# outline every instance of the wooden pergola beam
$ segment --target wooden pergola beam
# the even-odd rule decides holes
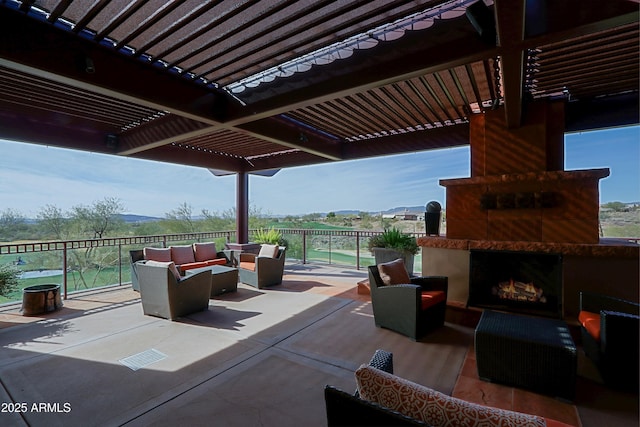
[[[496,28],[500,50],[502,85],[506,122],[508,128],[516,128],[520,126],[522,121],[523,91],[524,87],[524,72],[525,52],[522,46],[525,28],[525,0],[495,0],[494,4],[496,19]]]

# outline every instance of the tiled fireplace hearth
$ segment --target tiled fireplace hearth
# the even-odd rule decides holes
[[[516,255],[554,254],[560,258],[561,288],[554,297],[559,313],[550,315],[571,320],[577,317],[579,289],[606,293],[637,301],[638,292],[640,245],[603,241],[599,236],[599,181],[609,175],[609,169],[564,171],[564,102],[549,102],[531,106],[525,116],[523,125],[516,129],[507,129],[504,119],[504,110],[500,109],[472,115],[470,119],[471,177],[441,180],[440,184],[446,188],[446,237],[427,237],[417,240],[423,251],[423,274],[449,276],[449,301],[475,304],[475,300],[469,296],[471,251],[508,252]],[[508,308],[518,312],[518,303]]]

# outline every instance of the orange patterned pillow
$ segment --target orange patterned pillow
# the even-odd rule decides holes
[[[428,423],[428,398],[431,390],[418,384],[403,379],[394,375],[372,367],[368,365],[362,365],[355,373],[358,390],[362,399],[373,402],[390,409],[394,410],[412,418],[424,421]]]
[[[359,392],[362,399],[374,402],[387,408],[394,410],[412,418],[420,420],[435,427],[454,426],[518,427],[546,427],[545,419],[541,417],[475,404],[451,397],[436,391],[372,367],[368,365],[362,365],[355,373]]]
[[[407,272],[402,259],[399,258],[395,260],[387,263],[378,264],[378,270],[381,278],[384,284],[387,285],[409,284],[411,283],[410,278]]]
[[[453,425],[468,426],[507,427],[546,427],[546,422],[544,418],[537,416],[501,409],[476,404],[448,396],[442,393],[433,390],[429,399],[429,418],[427,422],[431,425],[436,426],[448,426]]]

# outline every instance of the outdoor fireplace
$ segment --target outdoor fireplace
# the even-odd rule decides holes
[[[472,250],[470,254],[470,269],[468,306],[500,310],[558,318],[562,317],[562,256],[558,254],[508,251]]]
[[[446,189],[446,236],[420,237],[417,242],[423,249],[422,273],[449,277],[448,302],[453,316],[460,305],[491,308],[575,320],[579,313],[579,290],[601,292],[603,284],[608,284],[604,290],[626,299],[638,300],[638,287],[626,285],[638,282],[638,245],[611,242],[599,237],[599,182],[610,174],[607,168],[565,171],[564,134],[564,101],[536,102],[528,105],[517,126],[508,125],[504,108],[491,109],[469,116],[470,177],[439,180]]]

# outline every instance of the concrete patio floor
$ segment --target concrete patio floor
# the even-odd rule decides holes
[[[199,312],[173,322],[143,315],[138,294],[127,287],[84,293],[67,300],[61,310],[39,317],[22,317],[17,306],[0,308],[0,422],[1,426],[145,426],[149,425],[294,426],[325,426],[323,388],[327,383],[352,392],[355,387],[353,372],[379,348],[393,352],[395,374],[451,395],[493,406],[551,417],[576,426],[638,426],[637,397],[611,392],[590,378],[590,368],[583,360],[578,370],[588,373],[580,379],[575,405],[523,390],[483,382],[476,378],[472,328],[450,323],[418,342],[374,325],[369,297],[356,293],[357,282],[367,277],[365,271],[312,264],[287,264],[283,285],[261,290],[240,284],[237,292],[211,299],[208,311]]]

